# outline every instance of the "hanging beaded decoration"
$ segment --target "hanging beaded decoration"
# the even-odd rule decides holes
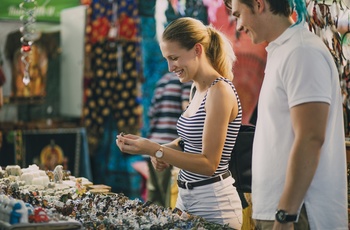
[[[22,55],[21,60],[24,65],[23,82],[26,86],[30,83],[30,79],[29,68],[30,65],[29,54],[31,50],[31,47],[33,43],[37,38],[37,34],[35,28],[35,11],[37,6],[37,2],[34,0],[23,0],[23,1],[19,6],[21,10],[24,13],[20,16],[20,20],[21,20],[23,24],[20,28],[20,32],[22,33],[21,42],[22,43],[21,52]]]

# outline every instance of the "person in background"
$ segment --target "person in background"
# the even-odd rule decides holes
[[[304,0],[225,0],[226,5],[236,19],[236,30],[247,33],[255,44],[267,42],[267,60],[264,79],[259,96],[257,121],[253,148],[252,171],[252,207],[257,229],[348,229],[346,165],[345,142],[343,121],[342,98],[340,90],[339,75],[333,57],[321,39],[306,28],[303,24],[308,18]],[[294,22],[291,16],[293,8],[296,12],[298,21]]]
[[[233,76],[232,68],[235,60],[235,55],[229,41],[221,32],[210,26],[205,25],[197,19],[186,17],[182,17],[171,22],[164,30],[160,44],[161,51],[168,63],[169,71],[174,72],[182,83],[192,81],[196,90],[187,108],[177,121],[177,129],[179,138],[169,143],[163,145],[145,138],[130,134],[118,134],[116,142],[121,151],[133,154],[145,154],[150,156],[154,168],[160,171],[172,165],[181,169],[178,176],[178,186],[179,190],[175,208],[193,215],[199,216],[210,222],[227,225],[235,229],[240,229],[242,224],[242,205],[236,189],[233,185],[234,181],[228,168],[232,150],[241,124],[242,116],[242,110],[238,95],[232,82]],[[179,143],[179,139],[184,142],[184,152]]]
[[[170,142],[178,137],[176,126],[177,120],[188,105],[190,91],[192,82],[181,83],[175,73],[165,73],[157,83],[155,89],[148,115],[150,119],[150,128],[148,138],[150,140],[162,144]],[[147,200],[162,206],[165,207],[170,207],[170,190],[172,178],[172,167],[168,167],[162,171],[156,171],[151,162],[148,156],[149,176],[147,183]]]

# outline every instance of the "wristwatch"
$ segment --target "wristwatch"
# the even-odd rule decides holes
[[[161,146],[159,150],[156,151],[155,156],[158,160],[159,159],[162,158],[164,154],[163,147]]]
[[[297,220],[297,214],[292,215],[287,213],[286,211],[282,210],[276,210],[275,217],[276,220],[281,223],[293,222]]]

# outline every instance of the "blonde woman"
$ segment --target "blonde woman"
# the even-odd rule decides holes
[[[146,154],[151,156],[153,165],[156,170],[163,170],[171,164],[181,169],[178,176],[178,185],[179,189],[176,208],[204,218],[208,221],[230,226],[235,229],[240,229],[242,222],[242,211],[241,202],[236,189],[233,185],[234,181],[228,169],[231,153],[241,124],[242,112],[238,95],[232,81],[233,77],[232,68],[235,57],[233,50],[225,36],[211,26],[204,25],[201,21],[192,18],[184,17],[171,22],[164,30],[160,44],[162,54],[168,63],[169,71],[175,73],[182,83],[192,81],[196,91],[187,108],[177,121],[177,129],[179,138],[170,143],[162,145],[144,138],[129,134],[118,135],[116,142],[121,151],[133,154]],[[179,143],[180,138],[184,145],[183,152]]]

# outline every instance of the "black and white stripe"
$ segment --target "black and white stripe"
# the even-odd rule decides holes
[[[205,110],[206,94],[197,112],[194,116],[188,117],[181,116],[177,123],[177,131],[179,136],[184,140],[185,146],[185,152],[189,152],[198,154],[202,154],[202,140],[204,125],[206,114]],[[238,103],[238,114],[235,120],[228,124],[228,130],[223,150],[221,159],[218,167],[216,171],[213,176],[226,172],[228,169],[229,162],[231,157],[231,152],[233,148],[241,125],[242,117],[242,110],[240,101],[236,90],[232,82],[222,77],[217,79],[213,82],[211,86],[217,83],[218,81],[223,80],[229,84],[230,84],[236,95]],[[185,170],[181,170],[179,174],[179,179],[183,181],[194,181],[206,179],[210,178],[210,177],[190,172]]]

